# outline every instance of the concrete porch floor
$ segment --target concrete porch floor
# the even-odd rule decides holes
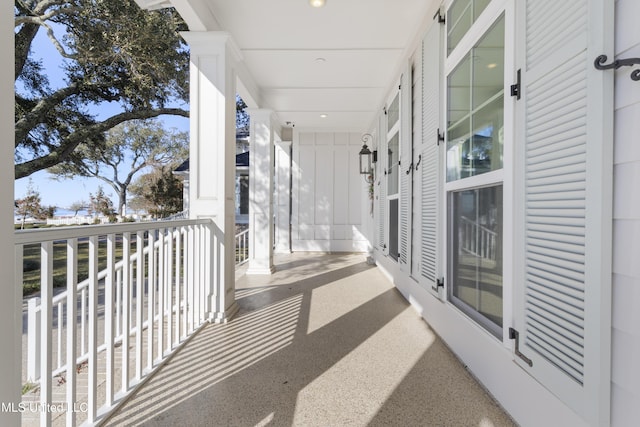
[[[240,313],[226,325],[207,325],[108,420],[106,425],[211,426],[365,426],[513,426],[513,422],[471,376],[459,361],[401,296],[378,268],[366,265],[363,254],[305,254],[278,255],[276,262],[277,272],[271,276],[246,276],[243,268],[237,271],[236,292]]]

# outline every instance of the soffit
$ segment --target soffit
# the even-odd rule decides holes
[[[205,28],[229,32],[242,53],[245,70],[252,80],[241,86],[256,88],[257,92],[251,97],[260,101],[258,107],[274,109],[283,126],[288,122],[295,123],[296,128],[337,129],[364,132],[372,122],[388,91],[398,76],[408,45],[413,42],[426,16],[435,6],[433,0],[328,0],[323,8],[312,8],[307,0],[172,0],[180,12],[179,3],[189,2],[193,11],[207,8],[212,18],[207,22],[215,22],[215,28]],[[202,28],[206,23],[185,17],[191,28]]]

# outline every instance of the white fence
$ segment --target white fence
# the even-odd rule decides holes
[[[30,230],[16,233],[16,265],[22,265],[25,247],[39,245],[41,296],[29,300],[27,320],[27,375],[30,381],[39,385],[40,405],[50,405],[53,401],[52,391],[54,382],[65,385],[65,405],[67,426],[82,422],[89,425],[99,423],[131,393],[204,323],[210,309],[208,302],[213,290],[206,288],[214,281],[211,275],[214,269],[207,260],[216,259],[212,251],[220,250],[213,223],[207,220],[180,221],[66,228],[58,230]],[[66,258],[66,287],[63,292],[53,295],[54,256]],[[79,367],[85,368],[88,382],[86,411],[74,412],[79,394]],[[49,410],[39,413],[41,425],[50,425],[52,414]],[[88,266],[88,278],[78,281],[79,265]],[[16,286],[23,286],[22,269],[16,269]],[[104,382],[98,383],[99,372]]]
[[[79,216],[73,216],[75,217],[57,218],[47,218],[46,223],[48,225],[53,225],[57,226],[66,225],[73,225],[94,224],[96,221],[100,224],[105,224],[109,223],[109,218],[105,217]]]

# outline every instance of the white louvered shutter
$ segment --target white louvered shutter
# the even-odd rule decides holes
[[[440,198],[442,174],[440,164],[440,153],[438,137],[440,121],[440,96],[441,74],[440,70],[441,46],[441,24],[434,23],[424,37],[422,45],[423,50],[422,59],[422,143],[420,147],[419,162],[415,173],[420,174],[421,196],[421,234],[420,283],[427,289],[437,291],[436,283],[439,276],[439,248],[440,224],[438,212],[440,208]]]
[[[412,111],[411,99],[412,79],[411,68],[409,65],[403,74],[401,81],[401,89],[400,98],[401,102],[400,113],[401,126],[400,135],[400,158],[399,177],[400,181],[399,208],[399,261],[401,271],[410,272],[411,247],[410,234],[412,205],[411,204],[411,185],[413,165],[411,160],[412,156],[412,140],[411,123]]]
[[[384,141],[386,133],[386,127],[383,122],[386,122],[386,117],[382,116],[379,121],[378,156],[376,171],[376,176],[374,185],[376,185],[378,210],[377,212],[378,218],[377,230],[378,240],[378,246],[386,255],[388,247],[386,240],[386,207],[387,203],[386,196],[386,175],[384,172],[384,166],[387,160],[386,155],[386,141]]]
[[[522,73],[522,99],[515,101],[519,119],[516,145],[520,151],[521,185],[516,187],[522,190],[522,250],[524,275],[515,290],[521,305],[515,317],[519,329],[520,352],[533,361],[531,367],[520,358],[515,359],[547,388],[593,425],[608,425],[610,324],[611,192],[613,90],[612,76],[595,69],[593,63],[598,55],[612,52],[612,3],[605,0],[574,0],[559,2],[529,0],[517,3],[517,11],[521,53],[517,61]]]

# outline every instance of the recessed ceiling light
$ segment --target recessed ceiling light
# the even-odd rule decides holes
[[[497,64],[495,63],[491,63],[487,65],[488,70],[489,69],[492,69],[497,67]]]
[[[323,118],[327,118],[328,116],[329,115],[322,113],[324,114],[320,114],[320,117]]]
[[[324,6],[325,4],[325,0],[309,0],[309,2],[312,7],[319,8]]]
[[[315,58],[315,62],[319,63],[323,63],[326,62],[326,59],[322,57],[317,57],[319,58]]]

